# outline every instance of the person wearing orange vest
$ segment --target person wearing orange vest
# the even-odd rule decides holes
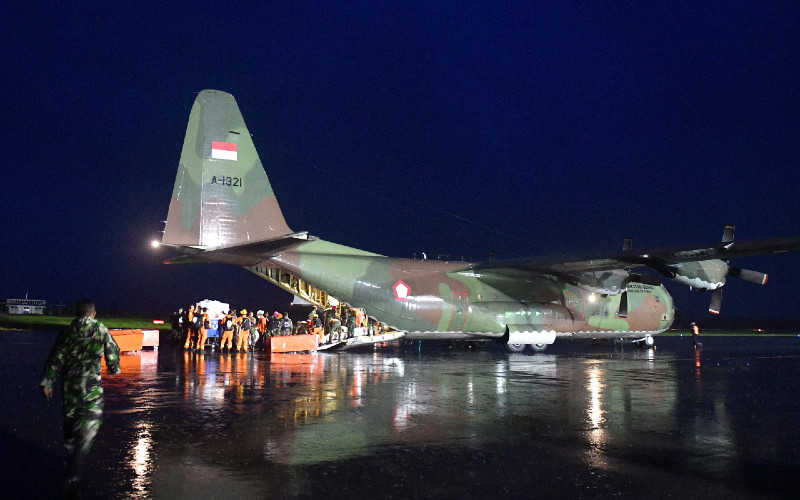
[[[201,351],[205,349],[205,346],[207,338],[207,330],[210,326],[210,320],[208,312],[206,307],[204,307],[200,310],[199,317],[200,315],[199,327],[197,336],[196,349]]]
[[[258,330],[260,335],[262,336],[266,333],[267,329],[267,319],[265,314],[263,310],[260,310],[257,312],[256,327]]]
[[[698,342],[699,334],[699,328],[697,324],[693,322],[691,323],[692,329],[692,331],[693,345],[697,347],[697,346],[702,345]]]
[[[188,349],[192,348],[196,335],[197,330],[195,329],[194,322],[194,318],[196,314],[195,307],[194,305],[190,306],[187,314],[188,322],[188,329],[185,343],[184,348]]]
[[[233,330],[235,322],[234,311],[230,309],[227,314],[223,317],[220,323],[220,328],[222,329],[223,333],[220,344],[220,349],[224,348],[227,341],[227,349],[232,349],[233,345]]]
[[[241,351],[248,352],[248,347],[250,334],[250,330],[252,326],[252,320],[247,314],[247,310],[243,309],[237,321],[238,322],[239,332],[237,340],[236,350]]]
[[[265,335],[267,331],[267,318],[263,310],[259,310],[257,314],[256,323],[256,328],[258,333],[258,337],[257,341],[258,349],[262,349],[264,345],[265,341]]]

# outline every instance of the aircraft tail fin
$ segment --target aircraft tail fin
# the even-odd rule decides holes
[[[202,90],[194,101],[189,119],[162,242],[171,245],[219,248],[278,238],[293,233],[286,223],[257,152],[234,97],[230,94],[215,90]]]

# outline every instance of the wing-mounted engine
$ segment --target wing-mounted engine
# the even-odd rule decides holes
[[[719,314],[721,308],[722,290],[728,276],[734,277],[757,284],[765,284],[768,277],[765,273],[731,266],[727,260],[715,259],[694,261],[666,264],[672,275],[671,278],[678,282],[699,290],[714,290],[708,312]],[[733,225],[727,225],[722,238],[723,248],[728,249],[734,245],[733,239],[735,229]]]
[[[674,274],[672,279],[677,282],[698,290],[714,290],[724,285],[729,271],[729,266],[725,261],[717,259],[712,260],[696,261],[673,264],[668,265]]]

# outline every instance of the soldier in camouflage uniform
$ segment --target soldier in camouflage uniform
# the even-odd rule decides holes
[[[280,330],[282,322],[282,315],[276,311],[275,311],[268,321],[268,325],[267,336],[271,337],[275,337],[279,335]]]
[[[93,302],[85,298],[78,303],[78,317],[64,330],[59,334],[45,365],[44,374],[40,384],[44,394],[48,400],[52,397],[52,385],[60,373],[62,380],[65,446],[68,452],[67,473],[67,481],[77,483],[81,466],[90,449],[100,426],[104,402],[101,380],[101,360],[104,355],[109,374],[116,374],[120,372],[119,357],[119,348],[106,327],[95,319],[96,311]]]

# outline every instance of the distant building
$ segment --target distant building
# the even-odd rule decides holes
[[[32,314],[43,315],[46,308],[46,300],[26,299],[6,299],[4,305],[8,314]]]

